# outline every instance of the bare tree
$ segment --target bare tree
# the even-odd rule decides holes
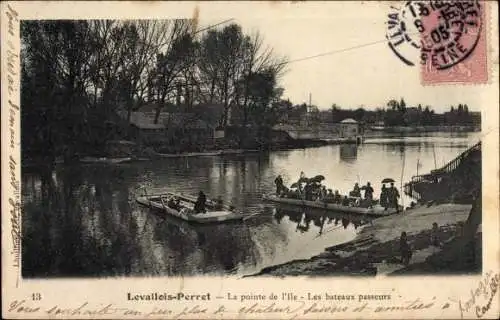
[[[126,23],[127,32],[125,41],[126,43],[126,51],[124,68],[120,76],[123,82],[127,83],[125,95],[126,101],[127,119],[130,120],[130,116],[133,109],[139,108],[146,101],[148,87],[149,73],[154,72],[154,67],[159,53],[166,47],[170,45],[172,40],[169,34],[172,24],[175,26],[176,22],[169,20],[158,21],[156,20],[141,20]]]
[[[150,89],[155,90],[156,101],[157,105],[155,117],[155,123],[157,123],[162,109],[171,96],[172,93],[179,89],[176,82],[184,70],[193,64],[194,50],[194,46],[193,37],[190,32],[192,29],[193,20],[172,20],[169,28],[164,30],[164,34],[166,38],[166,44],[156,55],[156,65],[153,72],[152,78],[153,88]]]
[[[276,79],[281,74],[286,65],[286,59],[277,57],[270,47],[264,47],[262,38],[259,33],[249,36],[244,35],[239,25],[232,24],[220,30],[211,30],[204,35],[201,40],[200,56],[198,65],[199,71],[200,83],[203,88],[200,92],[205,93],[207,97],[205,100],[210,103],[219,103],[223,105],[224,111],[220,123],[221,127],[227,125],[229,113],[232,106],[243,108],[244,118],[248,119],[247,112],[250,90],[250,82],[254,73],[271,72]]]

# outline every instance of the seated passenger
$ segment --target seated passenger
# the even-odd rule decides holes
[[[214,209],[214,210],[219,211],[221,211],[223,208],[223,200],[221,196],[218,196],[218,197],[215,202]]]
[[[279,195],[279,197],[287,197],[288,193],[289,195],[290,190],[285,186],[283,186]]]
[[[174,208],[175,210],[175,202],[174,197],[170,197],[167,202],[167,206],[171,208]]]
[[[345,206],[349,206],[349,200],[347,196],[345,196],[342,201],[342,205]]]
[[[170,197],[167,202],[167,206],[170,208],[177,210],[180,210],[180,199],[179,199],[176,197]]]
[[[355,183],[353,190],[350,193],[350,195],[353,197],[361,197],[361,191],[358,183]]]
[[[335,197],[333,193],[332,194],[332,189],[328,189],[328,193],[325,195],[324,200],[325,202],[330,203],[334,203],[335,201]]]
[[[298,189],[290,189],[285,195],[286,198],[299,199],[300,199],[300,193]]]

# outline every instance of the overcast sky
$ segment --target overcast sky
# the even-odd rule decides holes
[[[361,106],[370,109],[385,105],[392,98],[404,98],[408,105],[429,105],[439,112],[449,110],[450,106],[465,102],[471,110],[481,110],[481,101],[487,100],[487,93],[497,92],[497,83],[485,85],[453,85],[425,86],[420,85],[419,68],[407,66],[396,57],[385,41],[387,15],[391,12],[390,5],[397,6],[404,1],[378,2],[373,1],[355,2],[322,2],[316,1],[303,3],[273,2],[138,2],[130,9],[123,3],[114,1],[99,3],[99,10],[94,6],[76,2],[49,2],[42,5],[36,10],[21,2],[16,5],[26,19],[46,17],[75,18],[154,18],[161,19],[198,17],[201,28],[232,18],[248,33],[258,30],[264,37],[266,43],[274,48],[276,53],[284,55],[293,60],[332,51],[347,49],[379,41],[380,43],[317,58],[291,63],[281,82],[286,96],[294,103],[308,102],[310,92],[312,96],[312,103],[323,109],[329,108],[333,103],[345,108],[355,108]],[[498,51],[491,54],[498,58]],[[489,64],[498,63],[497,59]]]
[[[273,47],[277,53],[287,56],[291,61],[323,53],[367,45],[363,47],[290,64],[287,72],[281,80],[281,84],[285,89],[285,96],[295,103],[308,102],[310,92],[312,96],[312,103],[323,109],[329,108],[334,102],[344,108],[354,108],[361,106],[370,109],[380,106],[385,106],[389,99],[403,97],[408,105],[431,105],[437,112],[448,111],[451,105],[468,104],[470,110],[480,110],[478,95],[484,90],[483,86],[444,85],[425,87],[420,84],[419,71],[418,67],[409,67],[399,60],[389,48],[385,39],[386,28],[385,23],[389,12],[388,3],[367,2],[360,8],[359,3],[322,3],[321,7],[286,4],[272,5],[256,7],[251,13],[237,12],[234,17],[247,33],[259,30],[264,37],[265,43]],[[217,20],[203,20],[203,10],[200,15],[202,24],[217,23]],[[377,44],[366,45],[377,41],[383,41]]]

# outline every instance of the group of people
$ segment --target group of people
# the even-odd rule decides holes
[[[171,208],[176,210],[180,210],[181,208],[180,203],[180,199],[178,197],[172,196],[174,197],[170,197],[167,202],[167,206]]]
[[[387,208],[396,208],[397,212],[399,212],[399,209],[398,200],[400,196],[399,192],[395,186],[394,188],[394,182],[391,182],[389,188],[386,188],[385,184],[382,185],[381,193],[380,198],[380,203],[387,211]]]
[[[284,183],[283,179],[280,174],[275,178],[276,194],[281,197],[301,199],[309,201],[323,201],[327,203],[334,203],[346,206],[365,206],[371,208],[373,204],[373,198],[374,190],[369,181],[364,186],[360,187],[356,182],[353,188],[348,195],[343,196],[336,190],[328,189],[318,181],[311,182],[306,178],[304,172],[301,172],[299,179],[294,185],[298,188],[287,188]],[[379,202],[381,206],[387,210],[389,208],[396,208],[399,212],[398,200],[400,196],[398,190],[394,186],[393,181],[388,189],[383,183]],[[364,197],[362,197],[361,191],[364,191]]]
[[[397,212],[399,212],[399,209],[398,200],[400,196],[399,192],[395,186],[394,188],[394,182],[391,182],[389,188],[386,187],[384,183],[382,186],[380,198],[380,205],[386,209],[387,211],[387,208],[396,208]]]
[[[358,183],[355,183],[353,190],[349,192],[349,196],[356,199],[363,199],[361,196],[361,190],[364,190],[364,203],[370,208],[372,207],[373,201],[373,196],[374,190],[370,182],[366,182],[368,183],[364,186],[360,188]]]

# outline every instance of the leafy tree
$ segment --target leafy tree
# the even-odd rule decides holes
[[[392,99],[388,101],[387,106],[388,107],[392,109],[390,110],[398,110],[399,108],[399,104],[397,100],[393,99]]]
[[[81,150],[84,145],[79,143],[82,139],[89,140],[90,129],[84,118],[89,105],[87,89],[91,67],[89,61],[92,54],[92,41],[88,21],[23,21],[21,28],[21,36],[23,45],[22,62],[24,70],[23,86],[24,94],[30,97],[23,100],[24,119],[29,123],[35,120],[41,114],[46,116],[46,120],[37,125],[43,133],[39,138],[35,138],[27,144],[39,149],[44,149],[43,145],[49,146],[45,151],[40,152],[50,157],[61,156],[68,160]]]
[[[403,98],[401,98],[401,101],[400,101],[398,110],[402,112],[405,112],[406,108],[406,104]]]
[[[342,121],[342,112],[341,107],[334,103],[335,104],[332,104],[331,108],[332,122],[334,123]]]
[[[353,116],[356,121],[358,121],[358,122],[363,120],[366,112],[364,108],[359,108],[354,111],[354,115]]]

